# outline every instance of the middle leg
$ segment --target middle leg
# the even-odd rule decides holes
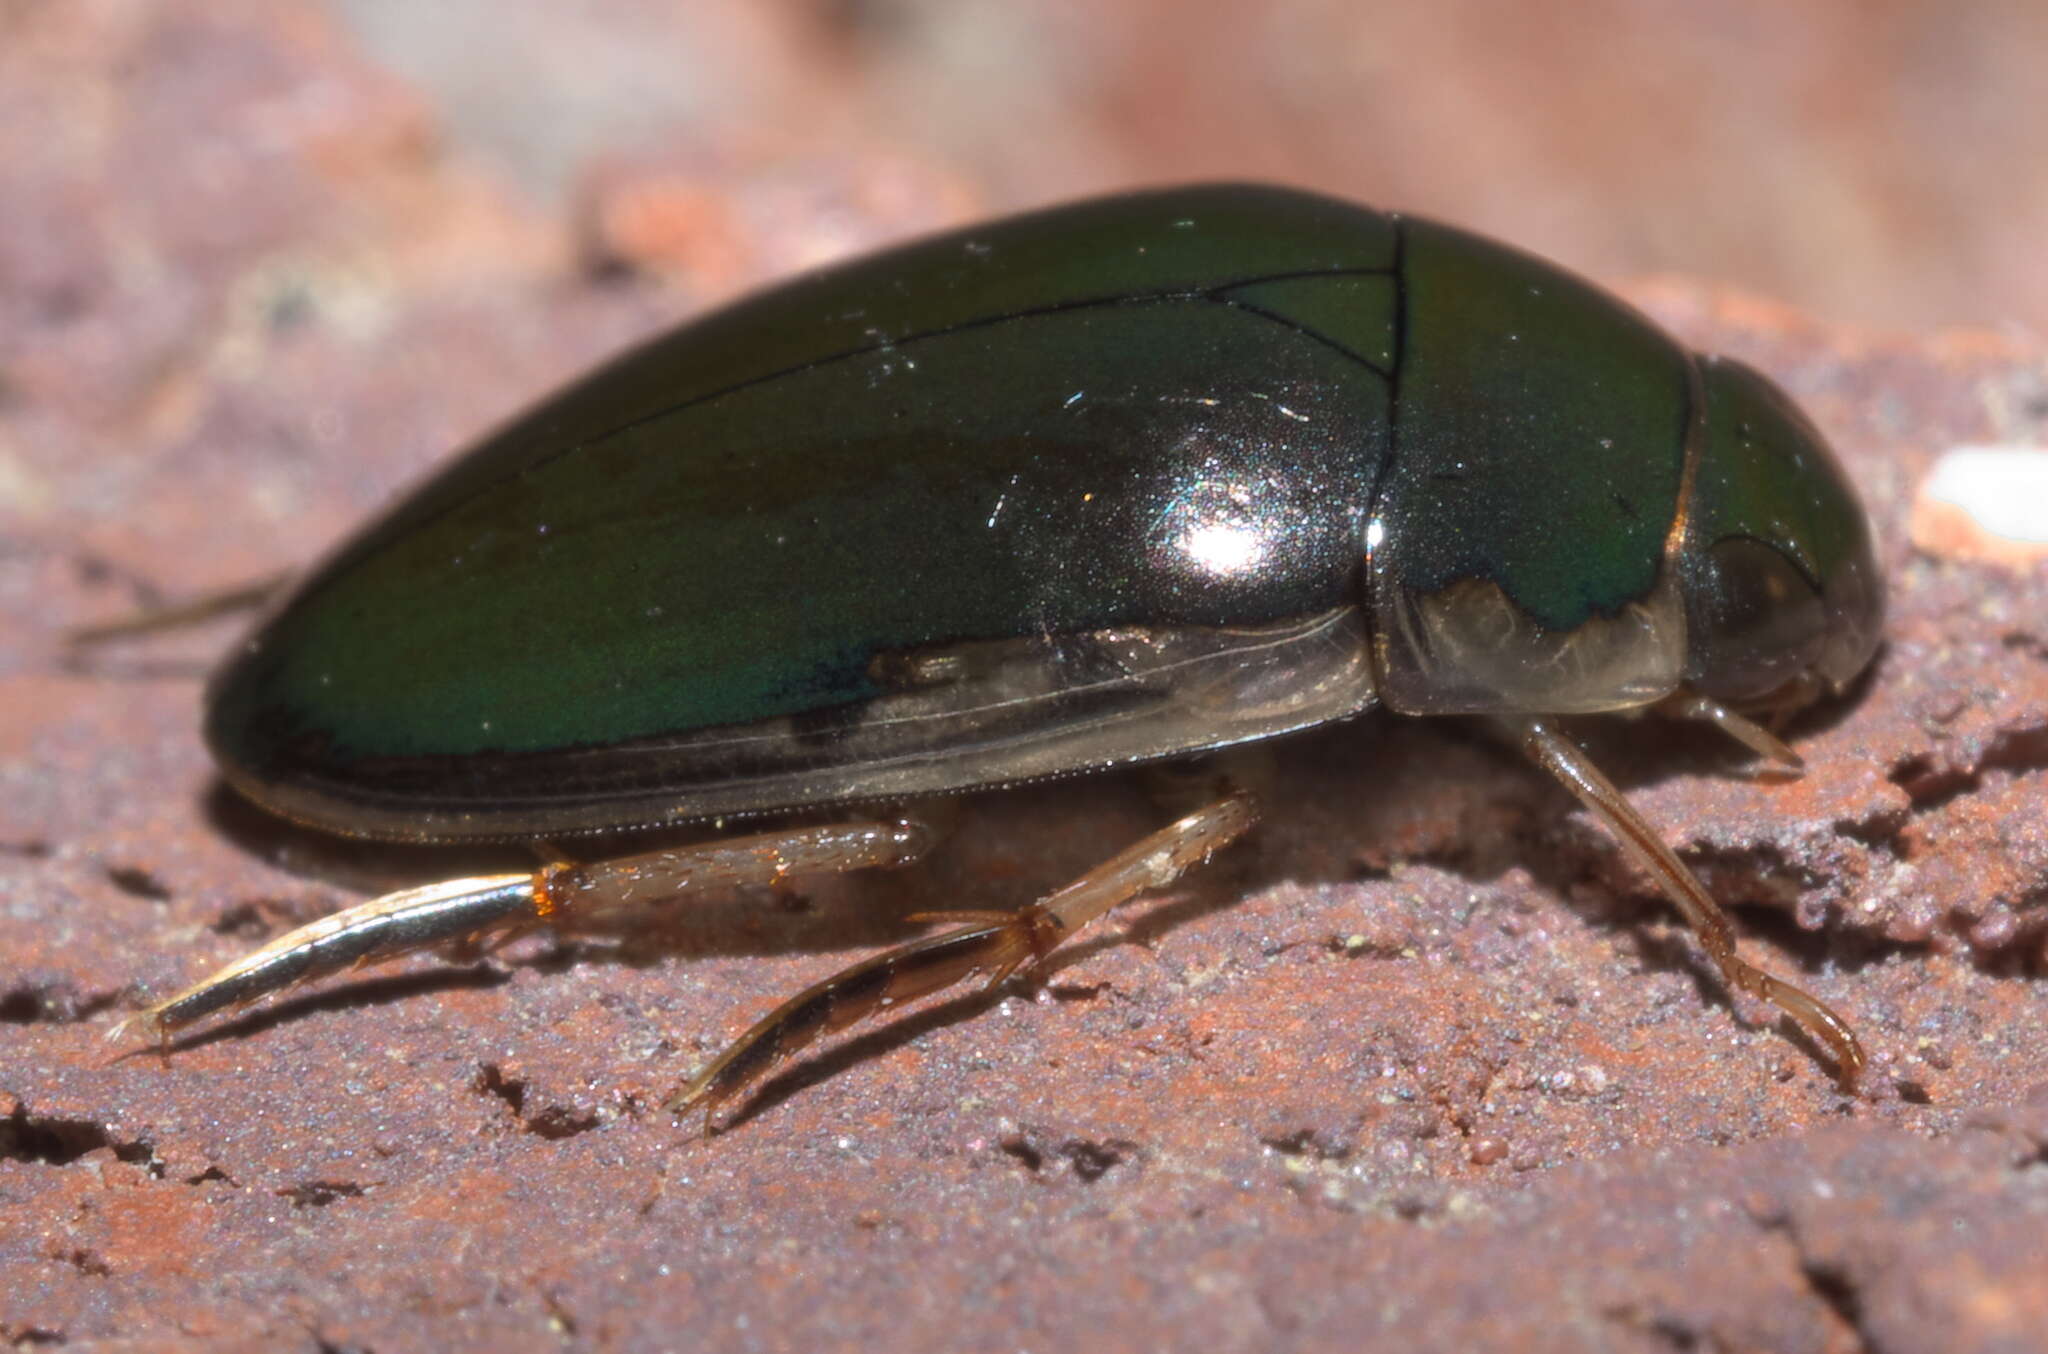
[[[708,1131],[719,1108],[823,1033],[840,1030],[879,1011],[940,990],[973,975],[983,974],[992,988],[1026,965],[1041,963],[1058,946],[1122,902],[1167,884],[1249,830],[1258,819],[1253,796],[1237,791],[1144,838],[1066,886],[1017,912],[955,912],[924,914],[926,920],[963,922],[958,928],[899,945],[849,967],[800,992],[759,1020],[671,1097],[667,1107],[680,1112],[702,1105]]]

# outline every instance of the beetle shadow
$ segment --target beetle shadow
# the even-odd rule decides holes
[[[510,981],[510,974],[498,967],[479,963],[460,967],[366,977],[289,996],[240,1012],[216,1023],[182,1032],[160,1046],[140,1045],[122,1051],[112,1061],[160,1053],[166,1056],[222,1042],[249,1038],[317,1013],[356,1010],[395,1004],[445,992],[494,989]]]
[[[711,1129],[714,1134],[729,1132],[767,1113],[804,1092],[864,1064],[881,1059],[935,1031],[980,1016],[1013,994],[1008,983],[994,987],[984,986],[907,1013],[809,1056],[801,1057],[738,1098],[735,1109]]]
[[[1672,929],[1659,931],[1620,923],[1630,931],[1633,953],[1643,973],[1676,974],[1689,980],[1702,1008],[1718,1008],[1747,1030],[1770,1030],[1815,1066],[1838,1072],[1836,1053],[1821,1043],[1807,1027],[1763,998],[1737,999],[1695,937],[1674,915]],[[1785,928],[1809,938],[1818,934],[1800,931],[1780,911],[1759,907],[1727,909],[1736,920],[1739,933],[1750,933],[1752,923],[1763,920],[1754,914],[1771,914],[1785,921]],[[1798,951],[1825,949],[1825,943],[1779,946],[1806,975],[1822,972],[1829,960],[1829,956],[1801,957]],[[1771,929],[1766,925],[1756,925],[1757,935]],[[1836,966],[1853,973],[1836,959]]]

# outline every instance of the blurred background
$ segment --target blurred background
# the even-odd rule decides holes
[[[1783,333],[1802,311],[1853,344],[1888,333],[1932,353],[1956,329],[1966,344],[2024,348],[2048,331],[2048,0],[996,0],[0,0],[0,507],[48,524],[71,512],[99,554],[143,558],[199,529],[215,556],[190,563],[200,581],[263,572],[351,522],[438,456],[594,361],[729,295],[812,264],[984,216],[1120,187],[1226,176],[1285,182],[1444,218],[1533,249],[1623,291],[1696,342],[1704,306],[1740,309],[1744,329]],[[1985,396],[1980,441],[2033,441],[2048,399],[2001,387]],[[1782,355],[1751,347],[1744,354],[1812,393]]]
[[[510,5],[501,0],[328,0],[334,15],[372,59],[422,90],[446,148],[487,165],[522,193],[587,215],[593,247],[613,260],[678,270],[712,291],[847,245],[817,220],[778,246],[793,210],[829,217],[834,201],[911,228],[1130,184],[1227,176],[1286,181],[1453,219],[1611,280],[1675,270],[1767,293],[1837,322],[1905,331],[1960,325],[2048,330],[2048,11],[2042,0],[1437,0],[635,0]]]

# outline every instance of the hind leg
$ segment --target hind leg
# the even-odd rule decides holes
[[[428,948],[478,946],[541,925],[584,919],[615,908],[749,885],[775,885],[793,877],[908,864],[929,849],[934,833],[919,821],[840,823],[723,839],[585,864],[551,863],[535,871],[463,878],[396,892],[318,919],[229,964],[188,989],[119,1023],[107,1036],[114,1040],[131,1029],[164,1042],[180,1029],[312,980]]]

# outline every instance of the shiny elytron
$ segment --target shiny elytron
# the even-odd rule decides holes
[[[1601,817],[1692,922],[1727,981],[1772,1000],[1817,1035],[1852,1079],[1863,1053],[1832,1010],[1741,960],[1715,902],[1556,725],[1560,716],[1640,709],[1712,721],[1790,769],[1798,758],[1747,715],[1785,712],[1851,681],[1878,643],[1883,599],[1864,513],[1822,439],[1774,385],[1742,364],[1688,353],[1632,309],[1549,264],[1450,227],[1274,187],[1204,186],[1105,198],[965,229],[792,280],[679,328],[583,379],[454,460],[304,576],[230,657],[210,686],[205,735],[231,784],[274,813],[338,833],[409,840],[562,839],[634,827],[856,805],[888,806],[880,816],[410,890],[313,923],[133,1019],[160,1039],[208,1015],[364,960],[565,919],[628,901],[914,860],[930,843],[914,805],[932,796],[1197,754],[1384,709],[1492,719]],[[1124,899],[1163,884],[1253,826],[1257,805],[1237,788],[1020,913],[975,913],[818,984],[760,1021],[677,1095],[715,1108],[818,1034],[976,973],[1000,982]]]

